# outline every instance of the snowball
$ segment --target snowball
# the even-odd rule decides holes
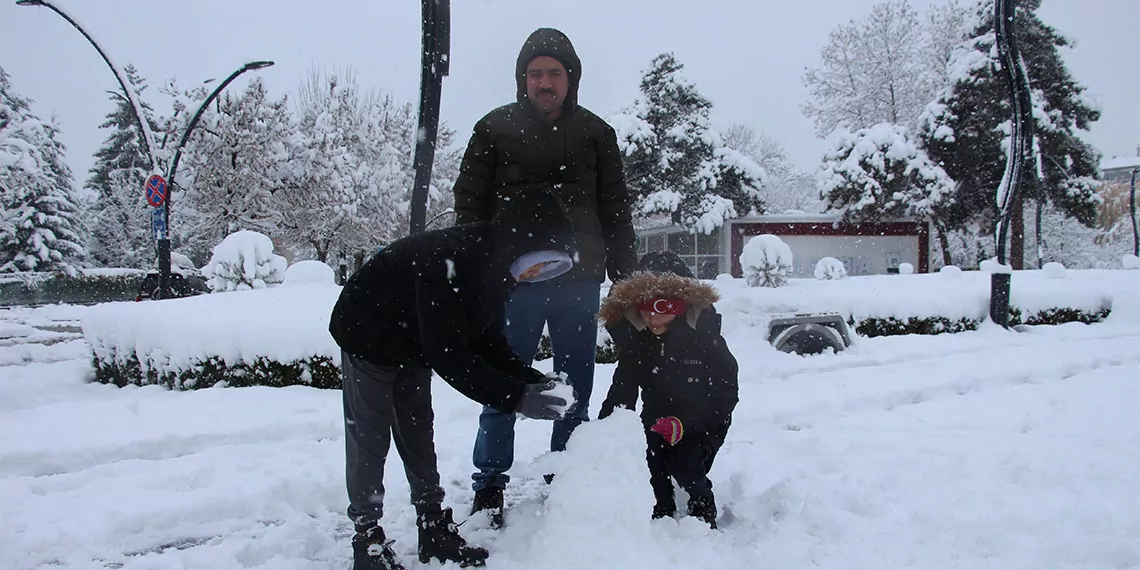
[[[962,272],[961,268],[953,265],[949,265],[942,267],[938,273],[950,276],[961,276]]]
[[[552,407],[560,413],[564,414],[574,405],[576,400],[573,388],[569,383],[567,374],[564,372],[547,373],[547,377],[551,379],[554,387],[541,393],[543,394],[562,398],[566,400],[567,404],[563,406]]]
[[[847,271],[843,263],[839,260],[833,257],[823,257],[817,263],[814,270],[814,275],[816,279],[825,280],[836,280],[841,279],[847,276]]]
[[[257,232],[242,230],[229,235],[219,244],[213,248],[213,256],[201,272],[209,279],[208,284],[212,291],[226,291],[258,289],[279,285],[283,280],[287,263],[284,257],[273,253],[274,247],[270,238]]]
[[[1124,269],[1135,270],[1140,268],[1140,257],[1132,254],[1127,254],[1122,257],[1122,265]]]
[[[333,269],[326,264],[316,260],[303,260],[292,265],[286,270],[283,285],[335,285],[334,273]]]
[[[769,234],[752,237],[744,246],[739,258],[745,277],[749,286],[779,287],[785,284],[792,271],[793,263],[793,255],[790,247],[777,236]]]
[[[1066,275],[1066,269],[1061,263],[1055,262],[1047,262],[1042,269],[1044,276],[1051,279],[1063,279]]]
[[[909,275],[914,274],[915,270],[913,264],[905,262],[899,264],[898,271],[899,269],[899,274]]]

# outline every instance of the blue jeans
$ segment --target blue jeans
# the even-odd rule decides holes
[[[551,451],[564,451],[573,429],[587,419],[594,374],[597,336],[597,313],[599,308],[600,284],[589,280],[555,280],[519,285],[506,307],[505,335],[514,350],[526,364],[532,363],[542,335],[543,325],[547,325],[554,355],[554,371],[565,373],[576,394],[577,403],[564,420],[554,420],[550,446]],[[510,479],[506,474],[513,464],[515,415],[484,406],[479,419],[479,427],[473,451],[473,462],[477,471],[472,475],[474,491],[489,487],[504,488]]]

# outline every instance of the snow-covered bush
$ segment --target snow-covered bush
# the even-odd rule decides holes
[[[825,280],[836,280],[841,279],[847,276],[847,270],[843,263],[839,260],[833,257],[823,257],[817,263],[814,270],[814,275],[816,279]]]
[[[1047,262],[1042,268],[1043,273],[1047,278],[1056,279],[1063,279],[1066,275],[1066,269],[1063,264],[1056,262]]]
[[[292,265],[286,270],[283,284],[288,286],[299,285],[335,285],[335,277],[333,269],[326,264],[316,260],[303,260]]]
[[[1135,270],[1140,269],[1140,257],[1132,254],[1127,254],[1122,257],[1122,265],[1124,269]]]
[[[899,265],[898,270],[899,270],[899,274],[908,275],[914,274],[915,270],[913,264],[908,263],[904,262]]]
[[[257,232],[242,230],[229,235],[219,244],[213,248],[213,256],[203,270],[203,274],[208,280],[208,285],[214,292],[256,289],[261,289],[282,284],[287,263],[284,257],[274,254],[272,241],[269,237]]]
[[[953,265],[948,265],[942,267],[939,271],[940,274],[956,277],[961,276],[962,272],[961,268]]]
[[[781,287],[786,283],[792,272],[793,264],[793,255],[789,246],[775,235],[765,234],[754,237],[745,244],[739,259],[746,282],[751,287]]]

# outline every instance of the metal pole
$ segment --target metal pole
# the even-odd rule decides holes
[[[428,196],[438,131],[442,78],[448,74],[449,66],[450,18],[449,0],[422,0],[422,42],[419,116],[414,157],[415,173],[410,214],[410,234],[424,231]]]
[[[998,0],[995,4],[995,27],[997,48],[1009,89],[1012,110],[1010,142],[1005,170],[997,195],[997,202],[1000,215],[996,234],[998,263],[1004,267],[1006,263],[1006,251],[1005,240],[1013,207],[1019,204],[1017,199],[1025,154],[1034,137],[1034,126],[1031,114],[1032,105],[1029,80],[1017,41],[1014,22],[1015,14],[1014,0]],[[991,292],[990,319],[1004,328],[1009,328],[1010,286],[1011,275],[1000,268],[991,276]]]
[[[171,252],[169,234],[169,225],[171,202],[175,178],[184,146],[187,142],[197,123],[211,102],[215,100],[228,84],[247,71],[265,68],[275,64],[271,61],[255,61],[246,64],[232,73],[210,93],[206,99],[202,102],[189,122],[178,143],[166,174],[167,186],[167,197],[164,204],[165,231],[158,241],[158,261],[160,277],[159,282],[160,298],[169,298],[173,296],[170,286]]]
[[[1131,173],[1130,192],[1130,213],[1134,234],[1134,247],[1133,256],[1140,256],[1140,229],[1138,225],[1136,214],[1136,181],[1137,173],[1140,172],[1140,167],[1132,169]]]
[[[63,10],[46,0],[18,0],[16,4],[22,6],[41,6],[49,8],[63,18],[85,37],[96,50],[107,65],[112,71],[132,108],[133,114],[140,130],[143,141],[144,150],[151,164],[151,174],[159,171],[158,161],[154,151],[155,147],[153,135],[143,116],[142,108],[135,94],[129,87],[129,82],[125,75],[110,59],[90,34],[81,27],[78,22]]]

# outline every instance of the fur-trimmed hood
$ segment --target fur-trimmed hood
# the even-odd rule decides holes
[[[624,318],[629,320],[639,331],[646,326],[636,306],[640,302],[660,298],[684,299],[690,306],[685,316],[685,320],[691,328],[696,328],[697,319],[701,312],[712,305],[720,299],[719,295],[713,287],[698,280],[670,273],[657,273],[641,271],[633,274],[627,279],[613,285],[599,312],[599,320],[606,326],[615,325]]]

